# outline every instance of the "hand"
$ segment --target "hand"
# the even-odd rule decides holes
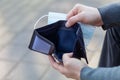
[[[75,58],[70,58],[72,57],[72,53],[67,53],[63,55],[63,63],[61,64],[62,63],[57,63],[53,57],[51,56],[49,56],[49,59],[52,66],[54,68],[67,77],[70,78],[78,80],[80,80],[80,73],[82,68],[87,66],[88,65],[79,60]]]
[[[103,25],[103,22],[100,14],[97,8],[91,7],[86,6],[81,4],[79,4],[75,5],[75,6],[67,15],[67,21],[66,26],[69,27],[78,22],[80,22],[86,24],[92,25],[95,26],[99,26]]]

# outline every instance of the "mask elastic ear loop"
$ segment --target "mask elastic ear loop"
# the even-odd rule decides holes
[[[40,20],[41,20],[46,17],[48,17],[48,15],[44,15],[38,19],[35,23],[34,25],[34,29],[36,29],[36,27]]]

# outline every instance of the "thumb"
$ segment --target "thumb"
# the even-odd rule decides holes
[[[68,60],[72,57],[73,53],[65,53],[63,56],[63,62],[67,61]]]

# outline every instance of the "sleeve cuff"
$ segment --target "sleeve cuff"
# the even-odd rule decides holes
[[[93,69],[89,67],[85,67],[81,70],[80,75],[80,80],[89,80],[86,74],[92,70]]]

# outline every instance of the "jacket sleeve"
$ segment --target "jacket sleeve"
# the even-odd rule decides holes
[[[81,72],[81,80],[120,80],[120,66],[116,67],[110,68],[98,68],[94,69],[87,67],[83,68]]]
[[[103,7],[98,8],[99,11],[101,15],[104,25],[102,27],[104,30],[108,29],[114,26],[120,26],[120,2],[116,3],[115,3],[103,6]]]

